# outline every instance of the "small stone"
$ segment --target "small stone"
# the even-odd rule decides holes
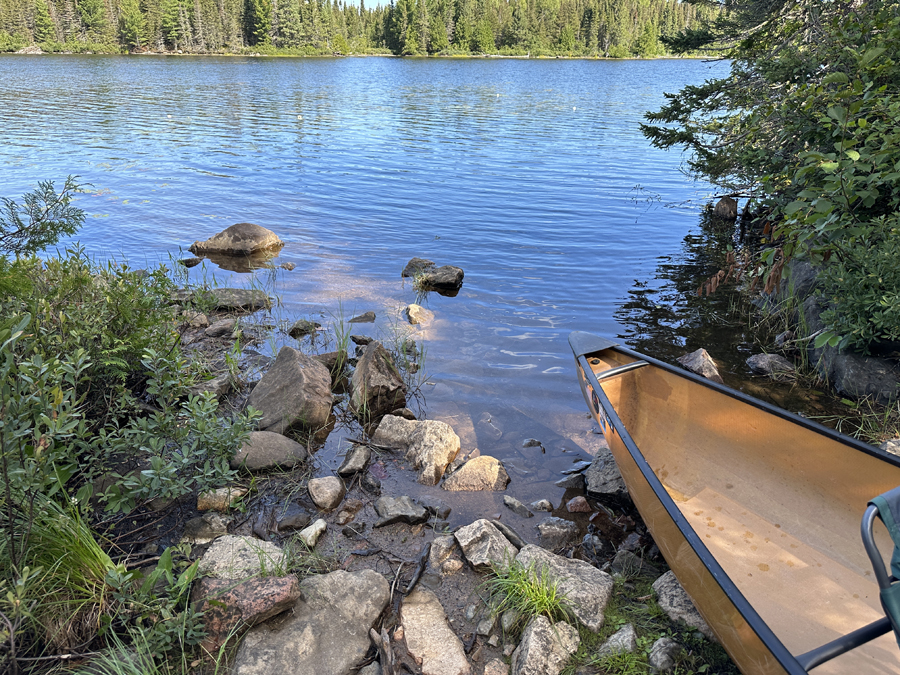
[[[573,474],[556,481],[555,485],[568,491],[569,489],[582,491],[585,489],[586,483],[585,478],[583,474]]]
[[[716,365],[713,359],[705,349],[701,348],[691,353],[675,359],[688,370],[713,381],[722,384],[723,382]]]
[[[191,268],[198,265],[202,262],[202,258],[196,257],[187,258],[181,259],[178,262],[187,268]]]
[[[302,445],[278,433],[263,431],[250,432],[249,438],[235,454],[230,463],[232,469],[242,468],[250,472],[263,471],[283,467],[291,467],[307,459],[307,449]]]
[[[414,500],[428,511],[432,515],[441,520],[446,520],[452,509],[449,504],[439,498],[428,495],[421,495]]]
[[[186,310],[181,313],[181,320],[191,328],[207,328],[210,324],[209,319],[204,313],[191,310]]]
[[[498,635],[494,634],[489,637],[487,641],[488,645],[496,648],[500,643],[500,639]]]
[[[891,439],[893,440],[888,440],[882,443],[879,447],[882,451],[888,452],[888,453],[900,456],[900,439]]]
[[[500,531],[487,520],[481,519],[467,526],[458,529],[454,535],[468,561],[476,570],[489,568],[491,565],[502,564],[514,558],[518,551]]]
[[[485,455],[468,460],[463,466],[444,481],[441,487],[445,490],[453,491],[504,490],[510,481],[509,476],[501,462],[495,458]]]
[[[503,612],[500,618],[500,622],[501,628],[504,634],[509,635],[521,618],[521,614],[517,611],[513,609],[510,609]]]
[[[603,656],[619,653],[633,653],[637,648],[637,634],[632,624],[627,624],[611,636],[603,643],[598,651],[598,655]]]
[[[404,408],[406,407],[396,409],[390,413],[390,415],[400,417],[412,421],[417,421],[416,415],[408,408]]]
[[[434,313],[416,304],[410,304],[405,308],[404,312],[409,323],[413,325],[419,325],[431,322],[434,318]]]
[[[227,228],[205,241],[195,241],[188,250],[197,255],[203,255],[216,254],[232,256],[248,256],[257,252],[272,249],[280,249],[284,244],[275,233],[268,229],[252,223],[238,223]]]
[[[213,510],[222,512],[227,511],[230,506],[244,496],[249,491],[245,488],[237,487],[228,487],[202,493],[198,496],[197,503],[197,507],[198,511],[202,511]]]
[[[736,200],[731,197],[725,196],[720,199],[716,204],[713,210],[713,215],[718,218],[725,220],[736,220],[738,212],[738,204]]]
[[[369,446],[360,444],[353,444],[346,454],[344,460],[337,471],[338,475],[344,477],[348,477],[365,470],[367,465],[371,458],[371,449]]]
[[[533,517],[534,514],[519,500],[509,495],[505,495],[503,499],[505,505],[515,513],[520,516],[526,518]]]
[[[794,364],[784,357],[777,354],[758,354],[747,358],[746,363],[754,373],[766,375],[775,379],[783,378],[789,376],[794,373],[795,369]]]
[[[215,322],[204,331],[205,336],[215,338],[229,336],[234,332],[237,320],[233,318],[227,318]]]
[[[428,512],[422,507],[414,503],[409,496],[394,497],[382,496],[375,502],[375,508],[380,518],[373,527],[380,527],[400,522],[411,524],[424,523],[428,518]]]
[[[202,381],[188,388],[188,394],[192,396],[201,396],[208,393],[217,398],[221,398],[230,392],[233,387],[233,379],[230,373],[226,371],[210,379]]]
[[[794,332],[790,330],[786,330],[775,337],[774,342],[774,346],[779,349],[784,348],[786,344],[793,340],[795,336]]]
[[[546,617],[539,615],[531,620],[524,630],[522,640],[512,656],[512,672],[516,675],[558,675],[569,659],[576,651],[580,643],[580,637],[576,628],[562,621],[552,624]]]
[[[365,346],[369,344],[375,340],[372,337],[363,335],[354,335],[356,334],[350,336],[350,340],[355,344],[359,346]]]
[[[308,526],[311,520],[310,514],[304,509],[295,504],[290,503],[283,511],[280,509],[276,511],[276,515],[277,531],[283,532],[302,529]]]
[[[538,440],[533,438],[529,438],[524,441],[522,445],[523,448],[538,447],[542,447],[542,443]]]
[[[648,660],[651,668],[653,672],[662,673],[668,673],[675,669],[676,659],[682,649],[681,645],[675,641],[666,637],[658,639],[652,646],[650,652]]]
[[[499,514],[496,514],[497,518],[495,518],[490,521],[506,538],[510,543],[518,549],[520,549],[526,545],[523,539],[511,528],[499,520]]]
[[[545,499],[541,499],[530,504],[530,508],[536,511],[545,512],[552,512],[553,508],[552,503]]]
[[[305,336],[315,334],[321,326],[319,323],[307,320],[301,319],[294,323],[288,331],[289,336],[295,339],[299,339]]]
[[[671,620],[676,622],[681,621],[703,633],[709,640],[716,641],[715,635],[695,607],[689,596],[677,579],[673,571],[668,571],[655,581],[652,587],[657,595],[660,608],[668,615]]]
[[[217,578],[232,579],[243,579],[261,574],[264,567],[268,572],[284,565],[285,556],[282,550],[274,544],[249,537],[229,535],[224,535],[217,538],[202,557],[198,565],[200,574]]]
[[[569,475],[574,474],[581,473],[588,469],[592,465],[592,461],[580,461],[574,463],[571,467],[567,469],[562,471],[562,475]]]
[[[451,575],[461,570],[464,566],[463,560],[453,557],[455,558],[450,558],[442,563],[440,567],[442,575],[447,576]]]
[[[481,636],[486,636],[490,635],[494,628],[495,623],[495,619],[493,616],[489,616],[478,622],[476,629],[476,633]]]
[[[567,511],[571,513],[591,513],[593,510],[585,497],[580,495],[573,498],[567,502],[566,507]]]
[[[298,536],[309,549],[314,548],[319,538],[327,529],[327,524],[325,520],[320,518],[316,520],[313,524],[302,530],[298,534]]]
[[[363,489],[368,492],[377,495],[381,494],[381,483],[380,479],[368,470],[360,474],[360,484]]]
[[[230,520],[215,512],[208,512],[201,516],[193,518],[185,523],[183,534],[181,541],[187,543],[194,545],[204,545],[210,543],[220,536],[227,534],[227,528]]]
[[[549,550],[557,550],[565,548],[574,544],[577,539],[578,529],[576,523],[555,517],[547,517],[537,526],[540,534],[541,542],[542,547]]]
[[[296,266],[294,263],[290,262],[283,262],[285,263],[281,263],[278,267],[287,271],[292,271],[294,270]]]
[[[368,311],[349,320],[349,323],[374,323],[376,319],[376,315],[374,311]]]
[[[322,510],[331,510],[338,506],[346,493],[346,488],[340,478],[333,476],[318,478],[313,478],[308,481],[308,491],[313,502]]]

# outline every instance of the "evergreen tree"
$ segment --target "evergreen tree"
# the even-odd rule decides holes
[[[123,0],[120,8],[119,27],[121,42],[129,49],[134,49],[139,48],[143,45],[146,27],[143,15],[140,9],[139,0]]]
[[[100,37],[106,25],[106,21],[105,12],[102,0],[79,0],[78,4],[78,8],[81,18],[82,25],[90,38],[95,39]]]
[[[271,42],[272,14],[272,5],[271,0],[246,0],[245,13],[245,32],[247,44],[251,46],[268,44]]]
[[[55,39],[55,29],[46,0],[37,0],[35,6],[34,29],[34,41],[40,43]]]

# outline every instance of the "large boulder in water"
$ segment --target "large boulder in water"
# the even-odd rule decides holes
[[[262,251],[281,248],[284,244],[274,232],[258,225],[250,223],[239,223],[229,227],[205,241],[194,241],[189,250],[196,255],[206,255],[247,256]]]
[[[367,422],[373,421],[383,415],[406,405],[406,388],[399,371],[392,357],[379,341],[373,341],[366,345],[351,379],[351,407],[357,416]]]
[[[730,197],[726,196],[720,199],[715,206],[713,211],[713,215],[718,218],[725,220],[736,220],[738,213],[738,204],[736,200]]]
[[[283,434],[292,429],[302,429],[308,431],[317,431],[327,424],[333,403],[330,372],[322,363],[286,345],[279,352],[275,361],[251,393],[248,404],[264,414],[259,423],[259,429]]]

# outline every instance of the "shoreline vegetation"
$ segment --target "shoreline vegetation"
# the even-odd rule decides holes
[[[227,0],[217,3],[207,0],[78,0],[0,0],[0,53],[38,50],[49,53],[178,53],[285,56],[361,55],[448,56],[649,58],[674,54],[665,46],[665,37],[693,29],[719,16],[717,9],[669,0],[399,0],[369,10],[361,0],[359,6],[337,0]]]

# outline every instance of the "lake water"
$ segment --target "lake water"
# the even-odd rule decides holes
[[[652,149],[637,129],[643,114],[665,102],[662,94],[725,72],[726,65],[690,60],[637,61],[365,58],[293,59],[191,57],[11,56],[0,58],[0,195],[17,198],[41,181],[77,174],[93,190],[77,202],[90,216],[78,238],[94,257],[126,256],[134,267],[158,262],[236,222],[251,221],[275,231],[286,244],[275,263],[293,262],[295,270],[277,272],[274,284],[283,301],[277,319],[309,317],[325,324],[373,309],[379,320],[354,330],[383,338],[403,329],[399,309],[417,298],[412,286],[399,278],[403,266],[414,255],[465,269],[465,285],[455,298],[430,294],[424,304],[437,315],[433,324],[411,336],[425,346],[424,372],[431,378],[422,387],[428,417],[448,420],[463,440],[463,448],[503,458],[514,482],[510,489],[524,502],[546,497],[557,503],[563,491],[551,484],[572,461],[589,458],[601,441],[590,429],[566,337],[573,329],[629,337],[634,345],[656,329],[634,325],[636,302],[668,315],[652,320],[676,328],[686,321],[664,271],[691,258],[690,243],[700,237],[699,211],[709,187],[693,183],[680,170],[682,155]],[[501,511],[497,495],[480,497],[457,513]],[[247,276],[196,267],[192,274],[245,285]],[[684,332],[667,331],[661,354],[691,346]],[[323,452],[319,471],[328,472],[340,458]],[[522,448],[526,438],[539,438],[544,448]]]

